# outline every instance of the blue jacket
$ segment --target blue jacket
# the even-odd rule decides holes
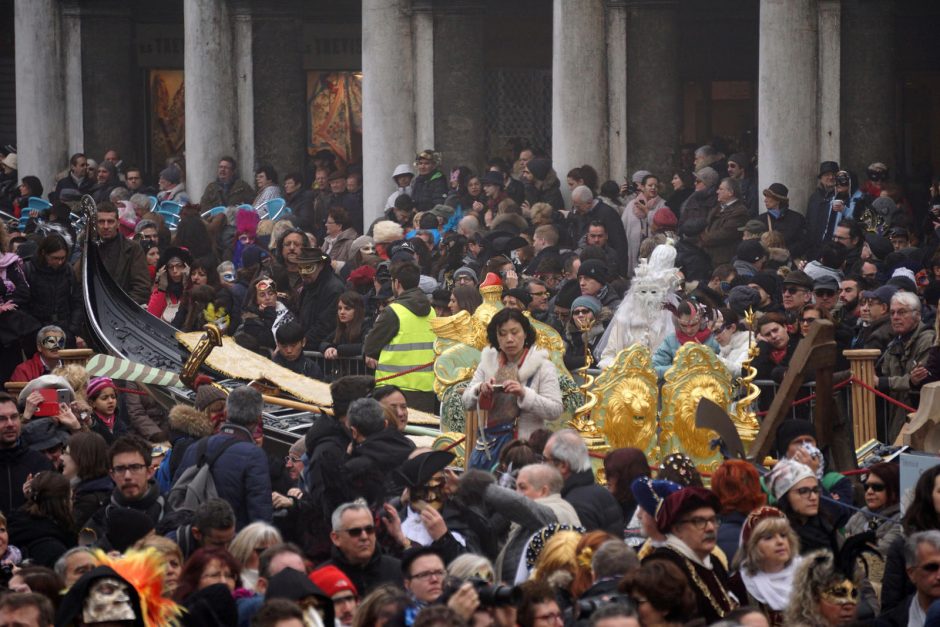
[[[240,441],[223,452],[212,468],[212,475],[220,498],[230,503],[236,516],[236,528],[240,530],[251,522],[261,521],[271,523],[273,515],[271,482],[267,458],[263,450],[254,443],[251,433],[243,427],[229,423],[223,423],[219,434],[209,436],[207,451],[207,456],[211,456],[225,440],[235,437]],[[174,476],[174,484],[187,467],[195,465],[199,445],[193,445],[188,447]]]
[[[652,361],[659,379],[663,380],[665,372],[672,366],[676,354],[681,346],[675,332],[665,338],[653,355]],[[703,344],[709,347],[718,355],[720,348],[713,336],[709,336]]]

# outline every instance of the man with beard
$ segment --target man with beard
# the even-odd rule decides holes
[[[138,243],[125,238],[120,235],[117,208],[108,201],[97,204],[97,229],[100,240],[99,253],[106,268],[117,284],[138,304],[146,304],[149,300],[152,282],[143,249]]]
[[[718,514],[722,507],[717,496],[707,489],[695,487],[688,487],[671,494],[665,498],[656,515],[656,527],[667,536],[665,545],[659,547],[643,560],[644,564],[657,559],[672,562],[684,573],[696,598],[698,609],[697,615],[703,618],[709,624],[719,621],[739,605],[739,599],[746,599],[746,592],[740,584],[731,583],[726,567],[710,554],[717,544]]]
[[[0,508],[6,512],[12,512],[25,502],[23,486],[28,476],[51,468],[51,462],[42,454],[30,449],[21,440],[22,419],[14,398],[5,392],[0,392],[0,472],[0,477],[5,477],[6,481],[0,480]]]
[[[867,286],[867,282],[857,275],[853,275],[841,281],[839,289],[839,301],[842,312],[842,320],[844,324],[855,327],[858,321],[861,293]]]

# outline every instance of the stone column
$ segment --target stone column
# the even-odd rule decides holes
[[[185,134],[187,179],[186,186],[191,197],[198,199],[208,183],[216,178],[218,159],[222,154],[236,154],[237,122],[231,20],[228,3],[224,0],[188,0],[183,3],[184,27],[185,114],[186,118]]]
[[[818,31],[819,51],[818,74],[819,87],[818,94],[819,120],[819,150],[817,162],[830,160],[840,162],[840,125],[841,111],[840,107],[841,87],[841,0],[819,0],[818,9]]]
[[[554,0],[553,21],[552,78],[552,155],[553,167],[562,182],[569,169],[590,163],[602,176],[608,171],[607,84],[605,21],[605,5],[597,0]],[[567,197],[568,187],[562,183],[562,191]]]
[[[416,153],[415,140],[414,64],[412,46],[400,44],[411,40],[410,0],[362,0],[363,132],[364,214],[364,223],[368,224],[382,214],[390,189],[389,177],[397,164],[411,160]]]
[[[252,48],[253,38],[253,21],[249,0],[234,3],[232,8],[233,16],[232,24],[235,85],[237,109],[237,154],[232,155],[237,161],[237,172],[240,178],[250,184],[254,182],[255,156],[254,93],[254,76]]]
[[[59,6],[57,0],[16,0],[14,7],[16,106],[16,125],[18,156],[18,171],[20,176],[33,175],[40,179],[47,190],[54,189],[56,172],[67,167],[68,161],[62,64],[59,32],[60,24]]]
[[[431,149],[440,150],[436,145],[435,128],[435,51],[435,26],[432,0],[413,0],[412,17],[414,80],[414,106],[416,135],[415,139],[418,150]]]
[[[627,94],[627,8],[625,0],[607,0],[607,50],[608,150],[609,178],[618,181],[627,173],[627,115],[628,111]]]
[[[81,3],[80,95],[86,105],[82,107],[84,148],[89,157],[100,161],[108,149],[116,149],[125,164],[140,163],[143,157],[141,141],[144,122],[142,114],[129,94],[140,79],[134,60],[133,40],[134,34],[130,6],[119,0],[99,0]],[[66,74],[67,96],[70,102],[75,102],[71,87],[74,78]],[[66,57],[67,66],[74,64]]]
[[[816,0],[761,0],[759,26],[758,131],[758,143],[760,188],[764,189],[775,181],[789,186],[790,208],[803,212],[814,185],[816,168],[818,164],[817,49],[817,17]]]
[[[302,57],[302,42],[303,36],[301,14],[292,3],[284,2],[253,13],[253,92],[255,117],[254,130],[255,162],[272,164],[281,177],[291,171],[301,171],[306,143],[306,79]]]
[[[856,172],[863,182],[866,168],[871,163],[879,161],[889,166],[893,178],[897,173],[898,163],[896,127],[897,103],[897,75],[895,67],[895,1],[872,2],[865,0],[842,0],[842,31],[845,35],[842,51],[842,160],[841,165]]]
[[[82,88],[82,44],[81,9],[78,0],[62,3],[62,36],[64,56],[64,76],[66,123],[66,131],[69,154],[84,151],[84,121],[83,116],[84,106]]]
[[[484,116],[484,43],[483,6],[479,2],[462,0],[451,2],[437,9],[434,18],[434,126],[435,148],[442,153],[446,167],[465,165],[477,172],[483,167],[485,159],[484,148],[485,131]],[[418,148],[423,150],[424,146],[418,141]],[[418,122],[420,136],[421,117]],[[421,98],[420,90],[415,96]]]
[[[627,93],[634,96],[633,101],[641,103],[629,110],[627,126],[628,143],[627,148],[627,175],[638,169],[650,170],[658,175],[661,181],[668,181],[676,164],[680,137],[681,114],[680,109],[681,98],[678,59],[679,40],[678,3],[673,0],[652,3],[646,0],[627,0]],[[623,173],[611,173],[620,175],[614,179],[621,183]]]

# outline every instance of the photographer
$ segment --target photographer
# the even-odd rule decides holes
[[[593,621],[600,611],[610,605],[619,603],[623,598],[618,594],[617,587],[624,575],[638,568],[640,564],[635,552],[621,540],[609,540],[601,545],[591,558],[591,566],[593,583],[576,602],[570,615],[565,617],[567,622],[581,626],[594,625]],[[576,623],[571,623],[571,619],[577,619]]]

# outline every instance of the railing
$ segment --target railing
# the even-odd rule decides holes
[[[354,357],[339,357],[332,359],[327,359],[321,352],[315,351],[304,351],[304,355],[314,361],[320,368],[323,373],[323,380],[329,383],[343,376],[352,375],[374,375],[374,370],[366,366],[364,358],[360,356]]]

